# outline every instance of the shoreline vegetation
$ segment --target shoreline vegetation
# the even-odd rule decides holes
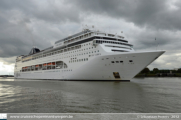
[[[166,69],[159,70],[158,68],[154,68],[153,70],[149,70],[149,68],[144,68],[141,72],[136,75],[135,77],[181,77],[181,68],[176,70],[172,70]]]
[[[0,77],[14,77],[14,75],[0,75]]]

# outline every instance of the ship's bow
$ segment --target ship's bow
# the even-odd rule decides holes
[[[69,79],[88,80],[130,80],[142,70],[151,63],[155,60],[166,51],[152,51],[150,52],[130,52],[118,53],[118,52],[114,54],[99,56],[95,57],[82,66],[78,68],[77,69],[70,77],[69,75]]]

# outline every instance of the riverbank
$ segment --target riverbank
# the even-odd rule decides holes
[[[181,73],[162,73],[152,74],[148,73],[150,74],[138,74],[134,77],[181,77]]]

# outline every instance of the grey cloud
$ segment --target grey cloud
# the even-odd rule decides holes
[[[180,63],[181,57],[181,55],[177,56],[176,53],[180,53],[180,51],[172,50],[170,51],[168,51],[161,56],[160,58],[155,61],[150,65],[148,67],[152,69],[154,68],[165,69],[170,69],[179,68],[181,67],[180,64],[177,63]]]
[[[56,24],[62,25],[63,23],[70,22],[70,21],[75,22],[79,20],[78,13],[75,8],[74,8],[70,5],[65,5],[63,1],[59,1],[58,4],[55,2],[49,0],[45,1],[41,1],[39,2],[31,0],[25,0],[27,1],[21,0],[14,1],[6,0],[1,0],[0,3],[0,53],[0,57],[6,57],[15,56],[23,54],[28,54],[31,49],[32,45],[32,40],[34,41],[35,45],[42,49],[49,47],[51,42],[52,43],[66,35],[64,32],[60,33],[57,32],[61,32],[60,31],[52,29]]]
[[[155,49],[155,37],[157,38],[157,42],[162,49],[171,50],[175,50],[180,49],[180,42],[181,36],[176,32],[181,30],[181,18],[180,14],[181,12],[180,5],[181,7],[181,2],[178,1],[172,4],[176,7],[171,10],[169,4],[168,5],[169,0],[162,1],[158,0],[53,0],[45,0],[41,1],[31,0],[1,0],[0,3],[0,57],[6,57],[17,56],[23,54],[28,54],[31,49],[32,45],[32,40],[35,41],[35,45],[42,49],[50,46],[50,44],[62,38],[77,32],[81,30],[80,27],[82,23],[89,23],[93,22],[94,25],[101,26],[105,31],[106,26],[113,25],[109,27],[115,30],[114,32],[121,28],[121,24],[115,24],[111,20],[116,20],[118,21],[123,20],[127,23],[131,23],[142,30],[140,33],[134,30],[128,33],[128,39],[135,47],[135,49],[142,50],[149,48],[150,49]],[[121,31],[125,29],[132,29],[130,28],[123,28]],[[11,63],[12,61],[6,61]],[[103,21],[98,21],[101,19]]]
[[[16,24],[9,23],[7,20],[6,22],[0,23],[0,50],[1,52],[0,57],[4,57],[17,56],[22,54],[29,53],[30,50],[32,46],[32,38],[37,39],[37,38],[34,34],[30,33],[33,31],[27,29],[24,24],[21,24],[25,21],[21,21],[20,23]],[[48,46],[48,43],[46,42],[43,43],[45,44],[41,44],[39,43],[38,45],[43,48],[46,46]],[[0,17],[0,21],[1,19],[3,17]]]
[[[16,10],[20,12],[25,16],[32,19],[37,19],[48,22],[57,23],[63,23],[69,21],[74,22],[78,22],[79,20],[79,13],[77,8],[69,4],[65,4],[63,0],[59,1],[55,1],[49,0],[43,1],[29,0],[23,1],[25,0],[10,1],[12,0],[1,0],[0,3],[0,10],[7,12],[11,12],[14,10]]]
[[[38,1],[30,1],[28,0],[24,1],[22,0],[10,2],[9,0],[3,0],[5,1],[1,1],[1,10],[4,9],[9,11],[10,10],[18,10],[22,12],[23,14],[27,16],[35,19],[39,19],[48,22],[58,23],[65,22],[75,22],[80,23],[82,19],[92,14],[96,14],[108,16],[118,19],[120,18],[133,23],[138,26],[142,27],[144,26],[150,28],[159,29],[163,29],[170,30],[168,29],[176,30],[180,30],[181,26],[180,22],[181,20],[181,16],[179,15],[181,11],[180,6],[181,6],[181,2],[179,1],[175,3],[172,4],[179,9],[171,10],[170,11],[170,7],[167,3],[171,1],[167,0],[163,1],[155,0],[102,0],[90,0],[92,1],[84,0],[76,0],[72,1],[68,0],[64,1],[63,0],[59,1],[55,1],[49,0],[37,2]],[[82,13],[83,14],[85,15],[81,17]]]
[[[173,4],[179,8],[175,10],[169,10],[168,0],[163,1],[157,0],[108,0],[93,0],[89,1],[81,0],[75,0],[77,1],[73,1],[73,4],[81,9],[85,12],[86,11],[90,13],[97,14],[104,14],[111,17],[124,19],[129,22],[133,22],[136,25],[141,27],[145,26],[149,28],[160,29],[167,29],[180,30],[181,26],[180,22],[181,20],[181,16],[179,15],[181,11],[180,6],[181,6],[181,2],[177,2]]]
[[[4,63],[2,64],[8,65],[16,63],[15,62],[16,57],[8,57],[6,58],[0,58],[0,61]]]

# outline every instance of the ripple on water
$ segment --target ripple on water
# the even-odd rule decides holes
[[[176,78],[168,79],[144,78],[146,79],[134,79],[130,82],[126,83],[118,82],[101,82],[67,81],[58,81],[26,80],[12,80],[10,81],[0,80],[0,108],[2,108],[0,112],[34,112],[32,113],[39,112],[50,112],[57,113],[55,112],[64,113],[68,112],[85,113],[118,113],[133,112],[131,113],[140,112],[146,113],[153,112],[181,112],[181,93],[180,91],[181,79]]]

